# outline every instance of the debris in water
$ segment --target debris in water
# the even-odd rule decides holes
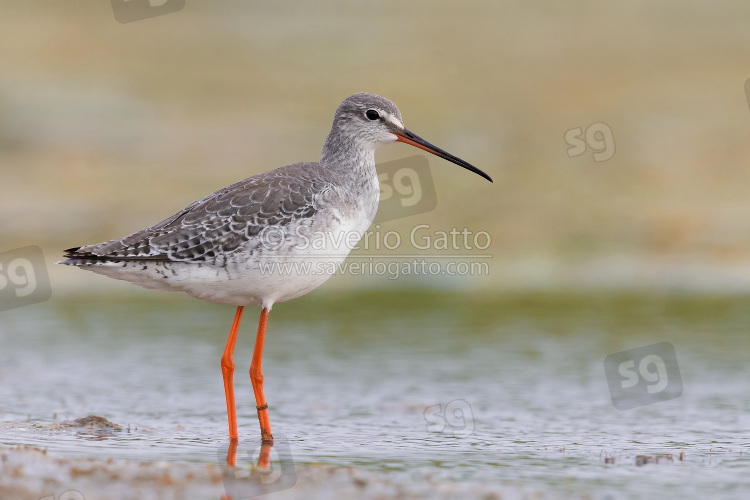
[[[648,464],[673,463],[673,458],[672,454],[659,454],[655,455],[640,455],[636,456],[635,466],[642,466]]]
[[[74,428],[78,428],[99,433],[107,433],[118,432],[122,430],[122,427],[109,421],[105,418],[94,415],[89,415],[89,416],[76,419],[72,421],[65,421],[60,424],[60,427]]]

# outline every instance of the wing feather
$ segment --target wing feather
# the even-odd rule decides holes
[[[331,183],[325,180],[320,166],[316,163],[296,163],[249,178],[222,189],[195,202],[179,212],[155,225],[122,238],[67,250],[65,256],[79,264],[89,261],[127,261],[150,260],[181,262],[224,264],[228,256],[235,252],[251,248],[258,243],[258,236],[265,226],[284,226],[300,219],[313,217],[320,209],[321,197],[331,188]]]

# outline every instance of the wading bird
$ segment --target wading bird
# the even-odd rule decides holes
[[[210,194],[156,225],[118,239],[69,249],[59,263],[77,267],[153,289],[185,292],[194,298],[238,307],[221,362],[228,414],[230,443],[236,445],[238,438],[233,381],[233,352],[244,306],[261,306],[260,320],[250,370],[263,443],[273,443],[266,399],[264,395],[261,362],[268,315],[273,305],[299,297],[318,287],[330,277],[330,273],[297,272],[280,272],[280,268],[262,267],[268,263],[323,262],[337,267],[347,256],[353,245],[331,244],[342,241],[343,234],[355,244],[374,220],[379,200],[379,188],[375,160],[375,148],[394,142],[406,143],[436,155],[492,181],[484,172],[424,140],[404,127],[400,111],[390,100],[368,93],[357,93],[345,99],[336,110],[332,128],[325,142],[319,162],[294,163],[248,178]],[[329,235],[323,244],[309,245],[314,235]]]

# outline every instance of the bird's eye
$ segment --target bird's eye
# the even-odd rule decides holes
[[[379,114],[376,110],[370,109],[371,110],[367,110],[365,114],[366,114],[367,118],[371,120],[376,120],[380,118]]]

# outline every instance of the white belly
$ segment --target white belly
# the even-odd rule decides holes
[[[240,250],[223,266],[201,263],[145,261],[92,264],[80,267],[85,269],[152,289],[182,291],[193,297],[210,302],[240,306],[256,305],[270,308],[274,303],[287,301],[312,291],[332,276],[372,222],[362,213],[351,219],[328,212],[325,216],[306,219],[261,233],[261,245],[253,241],[252,252]]]

